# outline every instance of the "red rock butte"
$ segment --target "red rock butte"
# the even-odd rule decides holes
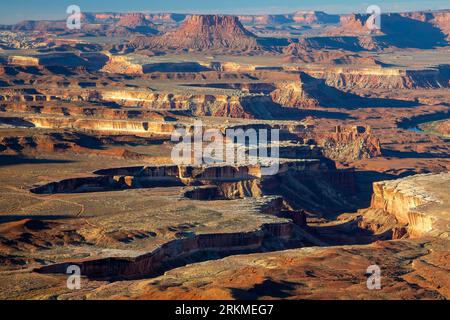
[[[185,49],[201,50],[210,49],[231,49],[246,50],[258,47],[255,35],[244,28],[237,17],[233,16],[205,15],[194,15],[187,18],[179,28],[168,32],[160,36],[145,38],[140,37],[134,42],[152,48]]]

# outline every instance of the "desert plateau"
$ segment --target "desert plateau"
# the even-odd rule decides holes
[[[0,23],[0,300],[14,300],[446,300],[450,296],[450,9],[381,12],[378,24],[370,13],[339,13],[303,10],[271,14],[246,14],[174,12],[137,12],[85,11],[80,12],[59,18]],[[221,161],[222,146],[206,157],[204,153],[213,139],[204,141],[210,132],[226,146],[226,154],[236,156],[234,161]],[[173,152],[181,147],[189,148],[182,161]],[[173,137],[177,132],[196,142],[192,144]]]

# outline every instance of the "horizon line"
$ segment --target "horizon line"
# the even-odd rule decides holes
[[[138,11],[140,10],[125,11],[121,10],[113,11],[87,11],[83,14],[113,14],[117,13],[122,14],[138,13],[149,14],[168,14],[191,15],[212,15],[235,16],[253,16],[268,15],[272,16],[285,15],[289,15],[294,14],[298,12],[319,12],[324,13],[330,15],[340,15],[363,14],[369,14],[365,12],[352,12],[330,13],[320,9],[316,10],[307,10],[297,9],[299,10],[288,11],[281,13],[267,13],[263,12],[259,13],[221,13],[217,11],[192,11],[188,10],[184,11],[172,11],[150,10],[146,10]],[[399,13],[426,12],[435,12],[450,11],[450,8],[443,9],[402,10],[395,10],[383,12],[382,14]],[[61,15],[61,18],[57,18],[27,19],[18,20],[17,22],[13,23],[0,24],[1,25],[13,25],[22,21],[61,21],[61,19],[64,19],[65,15]]]

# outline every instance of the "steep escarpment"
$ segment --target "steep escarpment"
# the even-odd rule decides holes
[[[26,120],[31,123],[37,128],[66,129],[101,131],[112,133],[121,133],[164,134],[170,135],[177,127],[174,123],[122,120],[94,119],[57,118],[55,117],[27,117]]]
[[[69,117],[69,116],[81,118],[96,118],[116,120],[136,120],[140,119],[148,121],[168,121],[173,119],[170,116],[160,112],[151,110],[132,110],[112,108],[96,105],[91,105],[81,106],[76,104],[62,105],[56,101],[52,101],[52,97],[48,97],[42,100],[35,98],[33,100],[46,103],[32,104],[17,102],[1,105],[1,110],[5,112],[34,114],[43,116],[48,115],[52,115],[58,117]],[[2,122],[10,117],[2,118]],[[20,126],[27,124],[23,123]]]
[[[269,242],[278,241],[280,248],[287,245],[295,237],[294,224],[286,222],[284,223],[263,225],[259,230],[239,233],[209,234],[202,234],[171,241],[162,245],[150,253],[133,258],[110,258],[79,262],[71,262],[47,266],[36,270],[40,273],[65,273],[69,265],[78,265],[83,275],[92,279],[109,279],[113,280],[134,279],[156,276],[177,266],[184,265],[188,262],[208,260],[233,254],[263,251]]]
[[[339,107],[352,108],[371,107],[390,106],[394,105],[401,106],[406,106],[411,105],[411,102],[392,99],[372,99],[359,96],[359,95],[344,91],[327,84],[325,80],[320,78],[320,74],[316,78],[304,72],[300,72],[298,81],[284,81],[277,84],[277,89],[272,92],[271,96],[274,101],[282,106],[305,109],[319,107]]]
[[[340,17],[340,30],[344,31],[344,33],[355,34],[368,34],[372,31],[369,28],[368,23],[369,19],[369,15],[355,14],[351,14],[347,15],[344,15]]]
[[[101,70],[102,72],[111,73],[127,74],[136,75],[140,75],[144,73],[142,65],[136,64],[131,61],[125,56],[108,55],[109,60]]]
[[[273,100],[281,105],[285,106],[303,108],[313,108],[319,106],[320,102],[318,96],[319,86],[319,82],[311,77],[303,73],[301,73],[298,81],[294,82],[283,82],[278,84],[277,89],[272,92],[271,96]]]
[[[41,194],[102,192],[114,190],[124,190],[176,186],[189,188],[179,194],[191,198],[197,198],[230,199],[259,198],[263,196],[282,196],[290,208],[297,210],[305,209],[325,214],[342,210],[342,208],[354,208],[347,197],[356,191],[354,171],[337,170],[333,162],[325,159],[305,159],[301,160],[284,161],[280,164],[277,172],[269,176],[263,165],[219,165],[208,167],[170,165],[166,166],[154,166],[121,168],[101,170],[95,172],[97,176],[74,178],[48,183],[32,189],[32,193]],[[201,187],[198,190],[191,187]]]
[[[135,91],[105,90],[101,92],[101,99],[105,101],[111,101],[119,104],[123,106],[141,106],[153,110],[181,110],[190,111],[195,115],[241,118],[247,119],[252,118],[270,117],[271,113],[277,111],[276,107],[269,97],[264,95],[250,94],[227,95],[221,94],[206,94],[182,93],[153,92]]]
[[[261,168],[257,166],[251,167],[216,166],[210,167],[173,166],[147,167],[128,167],[102,170],[95,172],[101,176],[88,178],[79,178],[57,182],[34,189],[35,193],[71,192],[88,192],[103,191],[97,188],[96,183],[108,183],[112,181],[133,188],[143,187],[145,183],[165,182],[166,186],[173,185],[169,181],[178,181],[195,187],[184,196],[197,201],[210,201],[214,205],[214,198],[219,194],[229,199],[244,197],[253,203],[256,211],[266,215],[282,216],[281,210],[302,206],[310,210],[319,210],[325,212],[321,206],[325,205],[332,207],[340,206],[344,198],[337,190],[339,184],[342,189],[343,178],[333,177],[333,167],[331,163],[314,160],[288,162],[281,164],[279,172],[274,176],[266,178],[261,177]],[[35,270],[41,274],[64,273],[69,265],[79,265],[83,275],[91,279],[101,279],[118,280],[157,276],[168,270],[188,263],[216,259],[220,257],[243,253],[278,250],[294,245],[301,246],[313,239],[307,236],[295,224],[304,225],[304,215],[292,213],[295,222],[285,221],[263,224],[258,229],[242,232],[227,232],[210,234],[186,232],[179,235],[179,239],[172,240],[159,246],[149,253],[126,257],[115,257],[96,259],[75,260],[46,266]],[[198,187],[201,182],[206,182],[204,187]],[[303,194],[300,198],[293,194]],[[327,176],[322,174],[328,170]],[[217,189],[213,190],[212,183]]]
[[[249,119],[256,118],[269,119],[280,113],[280,106],[272,100],[270,96],[260,93],[230,91],[230,93],[198,93],[187,90],[175,90],[175,92],[142,90],[131,90],[123,88],[114,90],[108,89],[81,89],[76,90],[40,87],[38,91],[34,89],[30,90],[3,90],[0,94],[0,102],[8,102],[1,107],[5,110],[24,112],[55,114],[80,116],[99,115],[109,118],[122,119],[127,119],[127,114],[134,118],[145,114],[151,118],[157,117],[157,112],[172,111],[187,111],[194,115],[198,115]],[[142,107],[142,110],[124,110],[115,108],[99,107],[97,103],[112,103],[125,107]],[[59,106],[57,101],[84,103],[91,102],[97,104],[89,107],[78,107],[70,105]],[[129,72],[135,72],[134,68],[130,67]],[[266,91],[272,88],[268,85]]]
[[[397,180],[378,182],[374,184],[374,192],[372,200],[371,208],[377,209],[381,209],[395,216],[396,219],[407,226],[408,232],[411,237],[435,236],[448,238],[449,234],[448,225],[449,221],[448,210],[448,197],[447,190],[449,190],[450,177],[450,173],[441,173],[439,174],[429,174],[413,176]]]
[[[325,79],[328,85],[338,88],[356,88],[379,89],[406,89],[429,88],[445,88],[449,86],[449,76],[448,67],[444,66],[421,70],[404,70],[393,68],[382,68],[379,66],[363,67],[358,68],[344,67],[331,67],[326,69],[307,70],[306,72],[315,77]]]

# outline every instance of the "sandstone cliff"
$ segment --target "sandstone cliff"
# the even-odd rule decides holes
[[[450,185],[450,173],[442,173],[438,174],[431,174],[417,175],[397,180],[378,182],[374,184],[374,192],[372,200],[371,208],[377,209],[381,209],[395,216],[398,221],[407,225],[409,236],[414,237],[434,236],[446,238],[449,238],[449,232],[450,210],[448,192]]]
[[[124,74],[139,75],[144,73],[142,65],[131,62],[130,59],[125,56],[108,55],[109,60],[106,64],[101,70],[102,72]]]
[[[394,68],[384,68],[379,65],[373,65],[371,66],[364,66],[356,68],[351,66],[336,66],[325,69],[312,69],[305,71],[309,74],[315,77],[324,79],[328,85],[338,88],[356,88],[379,89],[406,89],[429,88],[444,88],[449,86],[448,68],[444,66],[434,68],[419,70],[405,70]]]

